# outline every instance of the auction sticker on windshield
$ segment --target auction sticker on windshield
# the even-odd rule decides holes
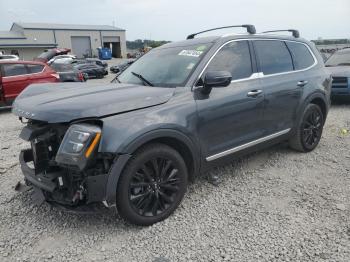
[[[177,55],[188,56],[195,57],[199,57],[203,52],[204,51],[190,50],[183,50]]]

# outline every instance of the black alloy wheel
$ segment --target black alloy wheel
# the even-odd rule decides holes
[[[290,147],[298,151],[305,152],[309,152],[316,148],[321,138],[325,119],[322,111],[318,105],[314,104],[308,104],[305,109],[297,126],[294,134],[289,141]]]
[[[182,200],[187,188],[187,167],[182,157],[175,149],[163,144],[151,144],[136,151],[124,169],[119,180],[117,190],[117,208],[119,213],[122,218],[131,223],[139,225],[150,225],[165,219],[178,207]]]
[[[163,157],[157,157],[151,159],[145,163],[136,171],[131,180],[129,187],[129,200],[133,208],[139,215],[146,216],[156,216],[160,214],[170,207],[174,202],[179,191],[179,184],[181,180],[179,176],[179,171],[171,160]]]
[[[310,110],[306,116],[303,121],[302,128],[302,137],[305,147],[309,148],[313,148],[315,144],[317,144],[321,138],[323,121],[322,113],[317,110]]]

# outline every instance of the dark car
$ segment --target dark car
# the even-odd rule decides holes
[[[333,78],[333,82],[331,96],[334,98],[350,98],[350,48],[346,48],[335,52],[326,62],[325,64],[328,69],[331,73]]]
[[[129,60],[125,62],[123,62],[117,65],[113,66],[110,67],[110,71],[117,74],[118,73],[120,73],[130,66],[135,60],[133,59],[131,60]]]
[[[108,68],[108,63],[99,59],[95,58],[87,58],[83,59],[75,59],[71,61],[67,60],[67,63],[78,64],[85,64],[89,63],[91,64],[95,64],[102,67],[106,69]]]
[[[54,62],[49,66],[53,69],[59,74],[61,83],[62,82],[83,82],[87,80],[84,78],[84,74],[79,70],[74,68],[71,64],[57,63]]]
[[[108,66],[108,63],[105,61],[99,60],[101,59],[93,58],[87,58],[85,59],[87,62],[94,63],[99,66],[101,66],[105,68],[109,67]]]
[[[331,76],[325,68],[322,58],[313,45],[301,38],[266,34],[256,34],[253,26],[245,25],[250,33],[213,37],[195,38],[191,34],[186,41],[166,44],[150,51],[121,73],[118,79],[119,83],[68,88],[59,93],[51,85],[42,86],[42,92],[37,89],[28,89],[15,100],[13,113],[28,120],[20,135],[23,140],[31,141],[32,148],[20,152],[20,163],[25,178],[47,202],[75,210],[101,202],[108,207],[117,207],[119,215],[131,223],[142,225],[149,225],[165,219],[178,207],[185,194],[188,183],[211,168],[244,154],[284,141],[289,141],[291,148],[304,152],[312,151],[319,143],[330,103]],[[35,169],[26,164],[33,161]]]
[[[102,78],[109,73],[108,72],[104,67],[102,67],[97,65],[93,63],[83,63],[81,64],[77,63],[79,64],[74,64],[74,68],[88,75],[88,78]]]

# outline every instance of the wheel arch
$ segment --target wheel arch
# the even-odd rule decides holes
[[[200,150],[192,140],[192,139],[182,132],[176,130],[168,129],[160,129],[158,130],[151,131],[134,140],[128,144],[124,151],[132,155],[135,151],[141,147],[151,143],[161,143],[169,146],[173,148],[179,152],[183,158],[186,164],[189,174],[191,180],[197,175],[199,169],[200,155]]]
[[[327,100],[326,95],[322,92],[316,92],[309,94],[304,100],[304,101],[299,108],[297,112],[299,112],[297,114],[296,121],[292,130],[291,135],[295,134],[296,130],[296,128],[301,120],[303,113],[305,109],[310,103],[318,105],[321,109],[323,114],[324,114],[324,118],[325,120],[328,113],[329,107],[329,102],[327,102]]]
[[[318,96],[314,97],[310,102],[310,103],[315,104],[319,106],[323,114],[324,118],[326,118],[328,110],[327,105],[324,99]]]
[[[106,200],[109,206],[115,205],[116,197],[116,191],[119,178],[125,166],[134,152],[144,146],[151,143],[161,143],[169,146],[178,151],[185,161],[188,171],[190,181],[193,181],[200,171],[200,148],[186,135],[179,131],[168,129],[157,130],[151,131],[135,139],[126,146],[123,150],[124,154],[119,154],[110,171],[107,183],[106,194]]]

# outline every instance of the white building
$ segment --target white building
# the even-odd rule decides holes
[[[82,25],[60,24],[28,23],[18,23],[14,22],[10,31],[0,31],[0,50],[7,54],[18,54],[21,59],[26,60],[31,60],[47,49],[58,47],[59,48],[68,48],[72,49],[72,53],[79,57],[90,56],[98,56],[97,48],[102,47],[106,47],[111,48],[113,57],[126,57],[126,43],[125,30],[117,27],[106,25]]]

